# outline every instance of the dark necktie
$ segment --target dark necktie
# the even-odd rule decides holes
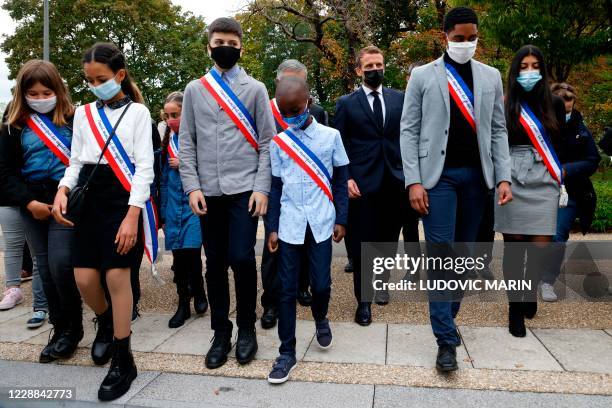
[[[383,129],[384,125],[384,120],[381,100],[380,99],[378,91],[374,91],[370,94],[372,94],[374,98],[373,105],[373,110],[376,123],[379,127],[381,129]]]

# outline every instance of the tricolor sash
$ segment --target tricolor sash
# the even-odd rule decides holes
[[[459,108],[465,118],[475,132],[476,130],[474,104],[474,97],[472,92],[453,66],[446,62],[446,68],[448,83],[449,93]]]
[[[248,142],[252,145],[255,150],[258,151],[258,135],[255,122],[248,110],[229,86],[213,68],[207,74],[200,79],[203,85],[235,124]]]
[[[170,137],[168,145],[168,156],[171,158],[178,159],[178,154],[179,150],[178,146],[178,135],[174,132]]]
[[[71,145],[70,141],[66,139],[52,121],[44,115],[33,114],[28,118],[27,125],[39,138],[55,155],[64,165],[68,166],[69,162]]]
[[[285,122],[278,108],[277,101],[276,103],[276,98],[273,98],[270,102],[271,107],[274,118],[277,124],[284,130],[288,129],[289,125]]]
[[[130,192],[135,169],[115,132],[112,141],[103,155],[126,191]],[[144,248],[148,258],[153,266],[153,274],[156,275],[154,264],[157,258],[158,252],[158,240],[157,233],[158,229],[157,220],[157,213],[151,197],[146,203],[142,212],[144,225],[143,232]],[[112,131],[113,127],[105,113],[103,108],[97,108],[95,102],[85,105],[85,112],[90,127],[100,148],[102,150],[106,142]]]
[[[521,102],[520,122],[533,145],[541,157],[550,174],[557,182],[560,186],[560,190],[559,207],[566,207],[568,198],[563,181],[563,173],[561,164],[552,145],[551,140],[541,122],[534,114],[526,103]]]
[[[272,139],[288,156],[294,160],[296,164],[302,168],[321,189],[326,196],[333,202],[333,198],[331,186],[331,176],[325,166],[312,150],[311,150],[302,142],[296,136],[290,129],[286,129],[285,131],[279,134]]]

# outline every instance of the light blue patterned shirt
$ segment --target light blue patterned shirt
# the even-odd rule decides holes
[[[236,64],[231,68],[227,71],[223,72],[220,70],[215,66],[213,68],[222,78],[225,82],[231,85],[236,81],[240,73],[240,69],[239,65]]]
[[[283,184],[282,188],[281,203],[278,231],[279,239],[290,244],[304,244],[307,224],[311,228],[315,241],[319,243],[331,237],[336,220],[336,211],[334,205],[321,189],[303,169],[274,142],[270,143],[270,152],[272,175],[281,178]],[[349,162],[340,134],[337,130],[320,124],[312,117],[312,122],[305,130],[297,129],[291,129],[297,138],[315,154],[333,177],[334,167],[347,166]]]

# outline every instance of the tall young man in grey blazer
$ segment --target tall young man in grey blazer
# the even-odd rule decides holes
[[[228,280],[228,266],[233,270],[236,291],[238,335],[236,345],[236,359],[242,365],[253,359],[257,351],[255,328],[256,315],[257,277],[254,247],[259,216],[266,213],[271,178],[269,143],[275,132],[273,118],[266,89],[262,83],[249,76],[237,63],[242,51],[242,29],[236,20],[229,18],[218,18],[208,28],[208,51],[215,63],[207,83],[206,78],[192,81],[185,89],[179,137],[180,173],[184,190],[189,196],[189,203],[193,212],[201,217],[203,241],[206,258],[206,278],[211,309],[211,324],[215,336],[205,361],[207,368],[217,368],[224,364],[230,351],[233,325],[228,316],[230,303]],[[242,103],[240,111],[249,119],[256,135],[249,139],[240,129],[246,129],[245,121],[236,122],[229,114],[239,115],[237,104]],[[221,93],[215,92],[210,84],[214,81],[222,89],[229,89],[234,105],[217,99]]]
[[[510,161],[504,113],[502,80],[498,70],[472,59],[476,48],[478,32],[478,20],[474,11],[466,6],[449,10],[444,20],[444,30],[448,44],[445,54],[437,60],[413,70],[406,91],[402,117],[400,141],[405,181],[412,207],[422,215],[429,256],[438,254],[443,245],[455,242],[475,242],[488,191],[497,186],[499,203],[503,205],[512,199],[510,184]],[[439,298],[446,294],[430,292],[430,320],[439,348],[435,367],[442,371],[457,370],[456,347],[461,343],[454,320],[459,310],[460,299]],[[451,89],[451,73],[457,80],[452,83],[462,88],[457,92]],[[429,270],[429,278],[438,277],[437,271]],[[452,272],[444,277],[459,279],[459,275]],[[462,99],[458,95],[468,96]]]

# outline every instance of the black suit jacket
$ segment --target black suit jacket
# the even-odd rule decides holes
[[[335,127],[340,131],[350,162],[349,167],[349,177],[355,180],[362,194],[372,193],[380,190],[384,186],[399,186],[403,188],[404,180],[399,140],[400,134],[400,121],[403,108],[404,94],[396,90],[388,88],[383,88],[383,96],[386,110],[384,128],[380,128],[376,123],[364,90],[362,87],[350,94],[342,96],[337,102],[334,123]]]

